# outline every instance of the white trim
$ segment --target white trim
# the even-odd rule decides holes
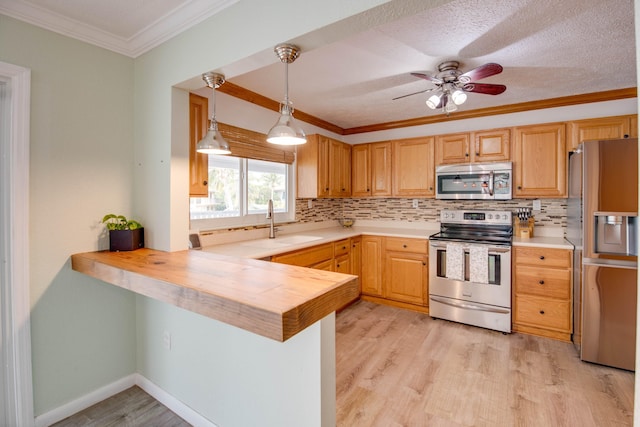
[[[139,387],[173,412],[195,427],[217,427],[217,426],[183,403],[140,374],[136,373],[125,377],[112,383],[91,392],[81,397],[41,415],[35,419],[35,427],[45,427],[60,421],[113,396],[135,385]]]
[[[136,384],[142,389],[172,411],[194,427],[217,427],[217,425],[213,423],[176,398],[168,393],[158,386],[140,374],[136,374],[137,376]]]
[[[130,36],[116,34],[68,17],[33,3],[20,1],[0,2],[0,13],[69,37],[77,39],[133,58],[139,56],[230,6],[239,0],[189,0],[170,11],[160,18]]]
[[[135,373],[102,387],[76,399],[41,415],[35,418],[35,427],[45,427],[60,421],[83,410],[88,408],[125,390],[135,385],[137,378]]]
[[[5,406],[8,425],[33,426],[33,391],[31,361],[29,270],[29,153],[30,131],[30,70],[0,61],[0,78],[8,82],[10,93],[10,106],[11,114],[8,146],[0,145],[0,153],[6,160],[7,169],[2,172],[0,193],[7,204],[7,214],[0,225],[8,238],[4,243],[7,251],[6,258],[0,261],[6,262],[6,275],[3,279],[3,283],[8,283],[2,309],[5,337],[8,342],[7,348],[3,349],[6,359],[3,367],[6,384]]]

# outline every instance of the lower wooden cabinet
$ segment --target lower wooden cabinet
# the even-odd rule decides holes
[[[362,273],[361,278],[363,299],[368,299],[375,302],[394,305],[426,312],[428,303],[428,274],[427,239],[421,239],[369,236],[362,236]]]
[[[529,247],[513,247],[513,320],[512,329],[517,332],[522,332],[567,341],[571,341],[572,323],[572,251],[564,249]]]
[[[272,256],[270,261],[286,264],[314,268],[331,271],[333,270],[334,250],[334,243],[327,243],[303,249]],[[327,262],[331,266],[327,268]]]

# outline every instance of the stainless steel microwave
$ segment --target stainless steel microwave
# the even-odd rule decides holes
[[[499,163],[481,163],[446,165],[436,167],[436,199],[482,200],[486,199],[507,200],[512,199],[512,162],[501,162]]]

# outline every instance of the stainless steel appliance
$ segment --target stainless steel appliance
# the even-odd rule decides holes
[[[579,350],[581,360],[634,371],[636,340],[637,254],[638,170],[638,139],[625,139],[623,140],[587,141],[580,145],[569,157],[569,187],[567,239],[574,245],[574,329],[573,340]]]
[[[512,198],[512,162],[501,162],[499,163],[480,163],[445,165],[436,167],[436,199],[495,199],[506,200]]]
[[[429,313],[432,317],[445,319],[504,332],[511,332],[511,247],[513,231],[512,220],[512,213],[508,211],[488,211],[442,210],[440,216],[441,228],[439,233],[430,236],[429,249]]]

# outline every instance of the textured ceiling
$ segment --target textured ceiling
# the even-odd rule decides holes
[[[295,108],[343,128],[348,128],[439,115],[441,111],[428,109],[425,104],[428,94],[424,93],[393,101],[392,98],[434,87],[430,82],[410,76],[411,72],[435,73],[438,64],[446,60],[459,60],[463,72],[489,62],[498,62],[505,70],[480,82],[506,84],[507,91],[497,96],[470,93],[460,111],[631,87],[637,87],[633,0],[442,0],[430,2],[424,1],[423,11],[379,26],[331,44],[318,47],[306,46],[302,36],[300,57],[289,67],[289,94]],[[0,12],[134,57],[239,0],[0,0]],[[237,76],[232,63],[225,68],[230,82],[278,101],[282,100],[284,91],[284,65],[269,53],[270,65]],[[400,9],[404,1],[398,0],[390,3]]]
[[[636,86],[636,69],[633,0],[456,0],[404,19],[383,25],[342,41],[301,54],[295,62],[289,65],[289,94],[295,108],[344,128],[348,128],[441,114],[439,110],[429,110],[424,103],[429,94],[420,94],[393,101],[392,98],[434,87],[430,82],[410,76],[411,72],[435,73],[438,64],[446,60],[459,60],[461,70],[466,71],[488,62],[498,62],[505,70],[480,82],[506,84],[507,91],[497,96],[471,93],[460,111]],[[281,100],[284,92],[284,67],[273,54],[276,64],[239,76],[231,77],[229,81],[273,99]]]

